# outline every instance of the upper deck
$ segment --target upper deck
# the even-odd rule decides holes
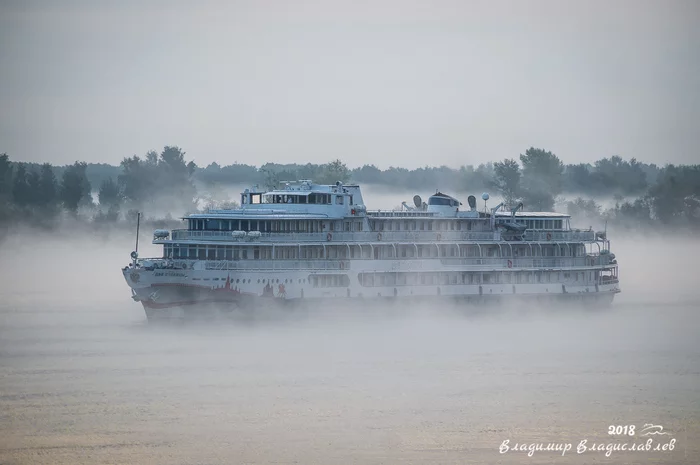
[[[241,193],[241,203],[240,208],[228,210],[210,210],[206,213],[190,215],[184,219],[228,219],[261,217],[286,219],[309,218],[342,218],[349,215],[363,215],[366,211],[359,185],[344,185],[339,182],[334,185],[325,185],[315,184],[309,180],[283,182],[284,187],[280,189],[268,190],[261,190],[257,185]]]
[[[154,243],[163,244],[186,241],[222,243],[248,241],[272,243],[327,242],[444,242],[467,241],[594,241],[599,238],[593,230],[571,230],[569,215],[555,212],[522,212],[522,203],[510,211],[500,211],[502,204],[490,209],[477,210],[475,196],[468,196],[468,208],[463,208],[460,201],[448,195],[438,192],[430,196],[426,204],[417,194],[412,208],[404,202],[402,210],[366,210],[359,185],[350,184],[320,185],[307,180],[284,183],[284,188],[265,191],[255,186],[242,192],[240,208],[228,210],[212,210],[182,218],[188,222],[188,228],[170,231],[155,231]],[[482,199],[487,200],[489,195],[483,194]]]

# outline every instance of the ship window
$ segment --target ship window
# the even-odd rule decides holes
[[[343,196],[341,195],[337,195],[336,198],[336,204],[341,205],[343,204]]]
[[[428,201],[429,205],[435,205],[450,206],[451,202],[451,200],[446,198],[436,197],[430,197]]]

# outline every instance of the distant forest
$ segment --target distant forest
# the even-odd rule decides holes
[[[6,154],[0,155],[0,224],[5,226],[22,223],[47,228],[54,228],[67,218],[89,222],[97,227],[127,222],[132,225],[137,211],[142,211],[151,222],[170,222],[172,217],[205,209],[234,207],[237,203],[220,194],[228,186],[248,184],[271,188],[286,180],[310,179],[320,183],[351,182],[377,185],[414,192],[438,189],[448,192],[489,192],[494,199],[501,197],[510,206],[523,201],[526,210],[534,211],[564,209],[576,219],[582,218],[598,225],[605,221],[625,228],[643,228],[659,224],[697,229],[700,225],[700,165],[668,165],[661,167],[615,156],[601,159],[592,164],[564,164],[554,153],[531,147],[517,157],[479,165],[465,165],[458,169],[446,167],[427,167],[411,170],[395,167],[383,170],[371,165],[350,170],[340,159],[324,164],[265,164],[260,167],[243,164],[223,166],[213,163],[203,168],[186,159],[186,153],[178,147],[167,146],[159,153],[152,151],[142,156],[125,157],[119,166],[79,162],[65,166],[15,162]],[[616,199],[614,207],[604,209],[595,201],[604,197]],[[562,196],[570,199],[562,203]]]

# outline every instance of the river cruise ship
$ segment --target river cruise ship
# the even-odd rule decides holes
[[[153,244],[162,245],[162,256],[142,259],[135,250],[131,255],[132,261],[121,270],[135,300],[143,304],[148,320],[201,314],[212,307],[223,313],[245,308],[248,312],[274,303],[289,306],[322,303],[331,311],[340,301],[360,305],[386,300],[471,303],[501,302],[516,299],[550,300],[554,299],[575,300],[606,306],[619,291],[618,265],[604,231],[573,229],[569,214],[524,211],[522,204],[478,209],[476,197],[469,195],[466,208],[457,198],[438,192],[423,201],[417,194],[410,205],[404,202],[400,211],[367,210],[359,184],[318,185],[309,180],[284,183],[280,189],[266,190],[254,186],[241,194],[241,207],[229,210],[210,210],[185,217],[186,229],[154,231]],[[485,205],[489,194],[481,195]]]

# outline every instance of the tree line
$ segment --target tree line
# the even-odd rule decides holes
[[[125,157],[119,166],[78,162],[68,166],[15,162],[6,154],[0,155],[0,224],[21,221],[51,227],[57,218],[80,218],[98,224],[109,224],[133,218],[137,211],[144,211],[152,217],[188,213],[212,207],[225,208],[235,206],[235,202],[218,193],[222,187],[245,184],[255,184],[272,189],[287,180],[310,179],[320,183],[355,182],[411,191],[439,189],[450,192],[490,192],[494,197],[500,194],[508,206],[522,203],[530,211],[549,211],[561,206],[562,195],[570,199],[562,204],[575,218],[580,216],[595,221],[612,221],[632,227],[642,227],[655,224],[700,226],[700,165],[668,165],[661,167],[615,156],[601,159],[592,164],[564,164],[558,156],[549,151],[531,147],[515,158],[454,169],[445,166],[410,169],[394,167],[382,170],[371,164],[350,170],[340,159],[324,164],[283,164],[267,163],[259,167],[245,164],[221,166],[215,162],[201,169],[177,146],[166,146],[160,153],[151,151],[142,156]],[[616,198],[615,207],[604,209],[594,200],[602,196]]]

